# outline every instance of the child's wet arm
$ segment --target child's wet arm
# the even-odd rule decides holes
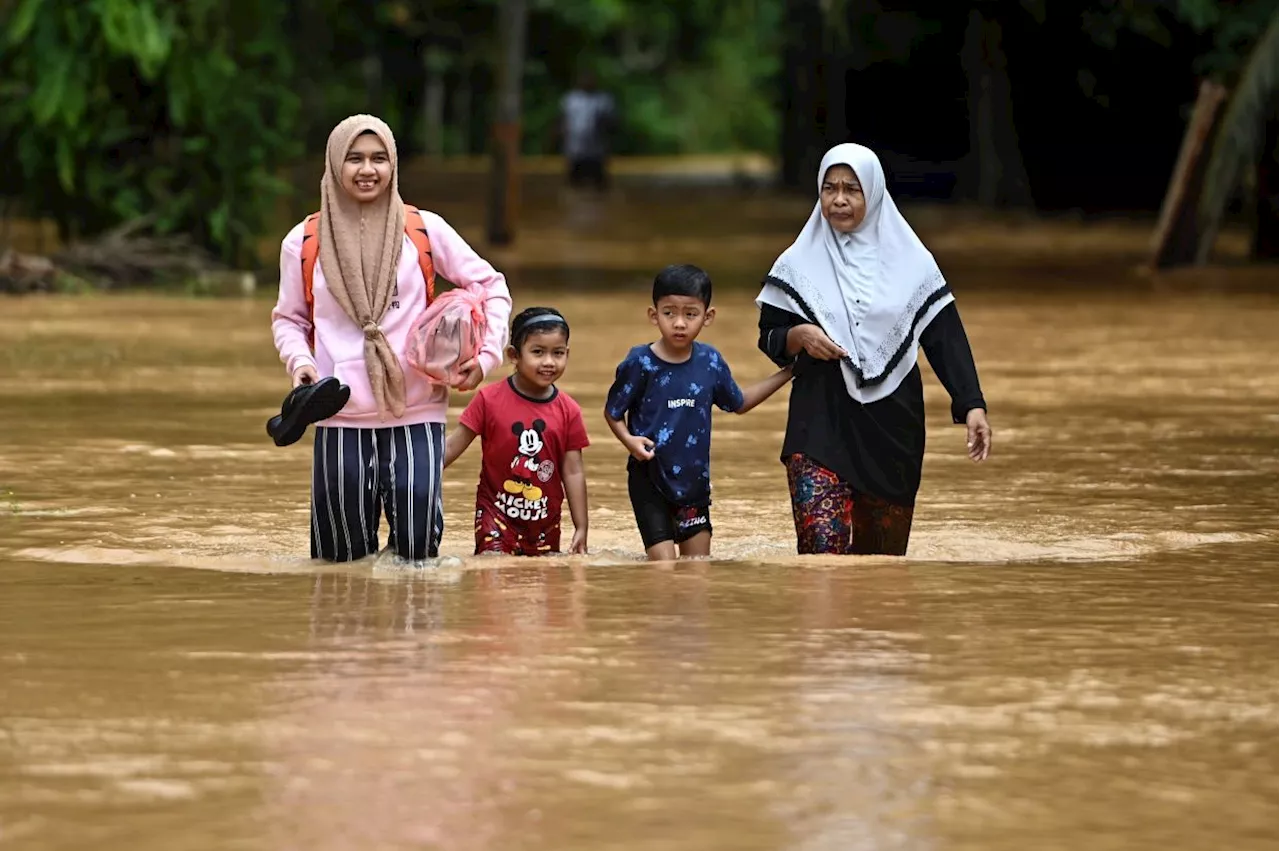
[[[634,456],[641,460],[648,460],[650,456],[646,451],[652,448],[652,443],[646,438],[633,434],[630,430],[628,422],[624,419],[637,401],[643,394],[645,382],[639,363],[629,357],[618,366],[614,382],[607,394],[604,410],[605,421],[614,437]],[[637,441],[647,445],[641,450]]]
[[[743,403],[734,413],[745,414],[766,400],[789,382],[792,376],[792,367],[788,366],[780,370],[768,378],[747,387],[742,391]]]
[[[312,331],[312,318],[306,300],[301,272],[299,245],[294,244],[292,231],[283,241],[281,246],[279,296],[271,315],[273,339],[281,360],[290,376],[301,366],[316,366],[309,342],[309,336]]]
[[[588,527],[587,488],[581,449],[566,452],[562,460],[563,479],[569,504],[571,518],[576,530],[585,531]]]
[[[617,440],[625,446],[628,446],[628,441],[632,436],[625,421],[613,417],[607,408],[604,413],[605,421],[611,432]]]
[[[477,433],[468,427],[460,424],[449,434],[446,440],[443,467],[447,468],[460,457],[476,438]]]

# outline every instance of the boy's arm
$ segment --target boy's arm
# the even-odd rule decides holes
[[[651,460],[654,456],[653,450],[654,442],[647,437],[631,435],[625,422],[615,419],[606,410],[605,420],[610,430],[616,438],[632,456],[641,461]]]
[[[458,424],[446,439],[443,467],[447,469],[470,445],[477,436],[476,432],[464,425]]]
[[[575,529],[569,552],[575,554],[585,554],[587,550],[588,521],[587,490],[581,450],[572,450],[565,453],[562,463],[562,476],[571,516]]]
[[[633,356],[634,350],[617,367],[615,379],[607,394],[604,410],[605,421],[614,437],[626,448],[630,455],[638,460],[647,461],[653,459],[653,440],[632,435],[623,418],[642,395],[647,382],[640,365]]]
[[[792,366],[787,366],[771,376],[742,390],[743,404],[734,412],[738,414],[744,414],[756,407],[787,384],[792,376]]]

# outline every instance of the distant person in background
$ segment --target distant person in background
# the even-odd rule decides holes
[[[984,461],[990,453],[992,434],[972,352],[950,289],[934,258],[901,215],[888,192],[880,160],[866,147],[845,143],[828,150],[817,173],[818,201],[797,240],[774,262],[759,296],[759,347],[779,366],[795,366],[789,417],[781,454],[789,479],[799,554],[906,554],[925,448],[925,410],[917,351],[922,347],[950,397],[952,422],[967,425],[967,456],[974,462]]]
[[[588,71],[580,77],[578,85],[564,96],[561,103],[560,122],[560,137],[568,168],[568,183],[575,188],[590,186],[602,192],[608,186],[607,165],[610,138],[615,122],[615,106],[612,96],[598,90],[594,75]]]

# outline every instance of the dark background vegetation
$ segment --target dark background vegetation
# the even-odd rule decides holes
[[[486,153],[494,111],[502,16],[521,6],[528,16],[523,62],[522,150],[528,155],[551,154],[559,99],[581,71],[590,70],[619,103],[618,154],[663,155],[752,151],[777,157],[780,183],[810,192],[817,159],[830,143],[854,139],[881,152],[898,195],[1048,211],[1153,213],[1164,196],[1200,80],[1213,79],[1235,89],[1250,72],[1249,57],[1275,23],[1275,0],[1094,0],[1002,0],[910,2],[865,0],[536,0],[517,4],[494,0],[0,0],[0,197],[13,213],[54,220],[67,239],[85,238],[139,218],[156,234],[186,233],[231,264],[245,264],[274,205],[292,189],[286,170],[306,154],[317,155],[334,123],[354,111],[379,113],[395,128],[403,155],[460,156]],[[1238,169],[1234,212],[1273,230],[1276,102],[1274,93],[1250,110],[1235,132],[1257,135],[1253,161]]]

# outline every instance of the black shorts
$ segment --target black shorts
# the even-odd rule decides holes
[[[628,488],[633,510],[645,550],[668,540],[680,544],[703,532],[712,533],[709,506],[681,506],[672,502],[657,488],[644,465],[633,464],[628,473]]]
[[[599,190],[605,189],[608,181],[605,160],[598,158],[581,158],[569,160],[567,176],[569,184],[574,187],[580,187],[591,186]]]

